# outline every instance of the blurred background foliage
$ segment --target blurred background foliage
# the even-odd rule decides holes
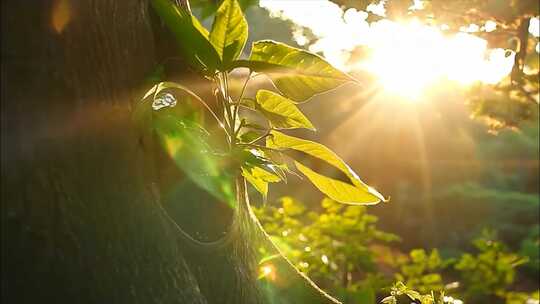
[[[528,242],[537,242],[534,249],[515,251],[499,239],[494,231],[485,229],[472,239],[469,246],[454,248],[454,252],[441,255],[436,248],[429,251],[421,248],[413,249],[406,253],[393,243],[402,240],[396,235],[379,230],[376,225],[378,218],[367,213],[364,206],[344,206],[324,197],[319,206],[312,206],[308,210],[307,205],[290,197],[282,197],[276,206],[266,206],[255,209],[256,214],[274,241],[299,270],[305,273],[324,289],[337,297],[345,303],[379,303],[388,293],[389,286],[395,281],[403,283],[409,291],[423,295],[444,293],[447,303],[533,303],[538,300],[537,280],[538,256],[533,253],[529,258],[528,253],[538,252],[538,235],[534,241],[527,237]],[[273,256],[267,254],[260,262],[262,270],[261,279],[276,280],[273,276]],[[521,271],[526,267],[533,272]]]

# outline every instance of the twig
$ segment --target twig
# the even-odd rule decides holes
[[[264,134],[253,140],[248,143],[249,144],[253,144],[262,139],[270,135],[270,132],[274,129],[270,128],[272,129],[268,129]]]
[[[237,100],[237,103],[235,103],[234,110],[233,121],[237,121],[235,120],[237,119],[241,101],[244,95],[245,90],[250,79],[251,79],[252,71],[250,71],[244,83],[243,87],[239,96]],[[238,130],[235,130],[234,133],[235,135]],[[241,127],[237,128],[240,129],[240,128]]]

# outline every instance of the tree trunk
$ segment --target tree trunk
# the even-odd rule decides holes
[[[154,40],[146,1],[121,1],[111,0],[71,1],[67,0],[26,2],[2,1],[2,299],[7,303],[207,303],[185,258],[185,246],[157,208],[158,201],[152,188],[157,179],[151,150],[142,150],[130,118],[131,106],[141,91],[142,81],[155,65]]]
[[[303,303],[325,303],[330,301],[297,275],[293,285],[302,287],[295,294],[296,300],[286,296],[288,284],[274,289],[273,295],[268,296],[268,285],[258,284],[253,244],[248,243],[258,228],[250,222],[247,201],[240,195],[245,204],[236,214],[237,220],[236,238],[219,250],[204,251],[191,243],[166,214],[161,205],[159,191],[164,172],[155,162],[160,157],[154,147],[143,145],[131,120],[132,105],[141,96],[144,79],[162,57],[153,29],[147,0],[58,0],[38,1],[2,0],[1,147],[2,303]],[[232,212],[207,204],[211,210],[199,216],[212,215],[212,219],[199,223],[205,226],[214,221],[228,223]]]

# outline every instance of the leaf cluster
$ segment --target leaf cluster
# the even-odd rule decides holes
[[[506,246],[495,238],[493,232],[488,231],[484,231],[482,235],[472,242],[478,251],[475,255],[467,253],[463,254],[454,267],[460,274],[465,287],[464,294],[466,298],[472,301],[481,297],[490,296],[505,297],[509,287],[514,283],[516,272],[516,267],[527,262],[527,258],[522,257],[516,253],[510,252]]]
[[[183,102],[163,103],[163,96],[173,96],[173,92],[194,102],[202,104],[224,132],[229,148],[222,150],[209,147],[202,154],[225,158],[214,162],[230,164],[225,174],[240,174],[266,199],[269,183],[286,182],[288,174],[294,174],[297,169],[322,192],[338,202],[350,204],[375,204],[386,199],[378,192],[365,184],[351,168],[333,152],[321,144],[284,134],[281,130],[304,128],[310,130],[316,129],[300,109],[299,104],[308,101],[312,97],[356,80],[331,65],[318,55],[274,41],[267,40],[254,42],[248,59],[240,59],[248,37],[248,25],[237,0],[224,0],[217,9],[211,30],[207,31],[186,7],[177,6],[169,0],[151,0],[152,6],[175,37],[181,54],[191,66],[208,79],[208,85],[214,88],[216,102],[213,106],[182,85],[168,82],[155,84],[144,97],[140,107],[150,123],[142,124],[160,133],[162,138],[169,138],[173,130],[154,127],[165,116],[182,121],[185,117],[161,113],[166,109],[185,106]],[[348,182],[323,175],[292,158],[290,151],[305,153],[334,167],[347,176]],[[275,85],[276,91],[260,90],[253,96],[246,95],[249,80],[256,75],[264,75]],[[234,70],[248,68],[249,72],[239,96],[231,96],[230,75]],[[208,184],[203,187],[216,193],[230,192],[228,186],[200,181],[199,185]],[[256,124],[245,111],[255,112],[266,124]],[[188,141],[174,148],[174,153],[191,149],[184,146]],[[207,174],[209,179],[222,174]],[[170,150],[170,142],[166,140],[165,147]],[[204,135],[199,141],[204,142]]]
[[[439,292],[444,290],[445,285],[441,273],[453,261],[442,259],[437,249],[433,249],[429,254],[423,249],[414,249],[409,254],[409,259],[399,262],[400,266],[400,272],[396,276],[396,280],[403,282],[407,286],[416,290],[422,293],[428,293],[432,291]]]
[[[440,293],[450,293],[468,303],[478,303],[488,301],[494,301],[511,303],[520,297],[531,297],[530,293],[512,291],[516,275],[516,268],[529,260],[509,250],[505,244],[497,240],[493,231],[484,230],[482,235],[472,241],[477,253],[463,253],[457,260],[451,259],[442,259],[437,250],[433,250],[429,255],[422,249],[415,249],[410,252],[410,259],[401,263],[400,272],[396,276],[399,286],[417,291],[421,294]],[[449,273],[453,272],[458,281],[446,284],[443,279],[442,273]]]
[[[425,304],[440,304],[449,303],[445,299],[443,291],[436,297],[433,292],[425,294],[419,292],[401,282],[396,282],[391,288],[390,296],[386,297],[380,302],[386,304],[394,304],[401,303],[398,301],[404,298],[414,301],[414,303]]]

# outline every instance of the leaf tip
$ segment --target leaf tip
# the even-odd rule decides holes
[[[159,84],[156,84],[150,88],[144,95],[141,99],[141,101],[143,101],[149,97],[151,95],[155,93],[157,89]]]

